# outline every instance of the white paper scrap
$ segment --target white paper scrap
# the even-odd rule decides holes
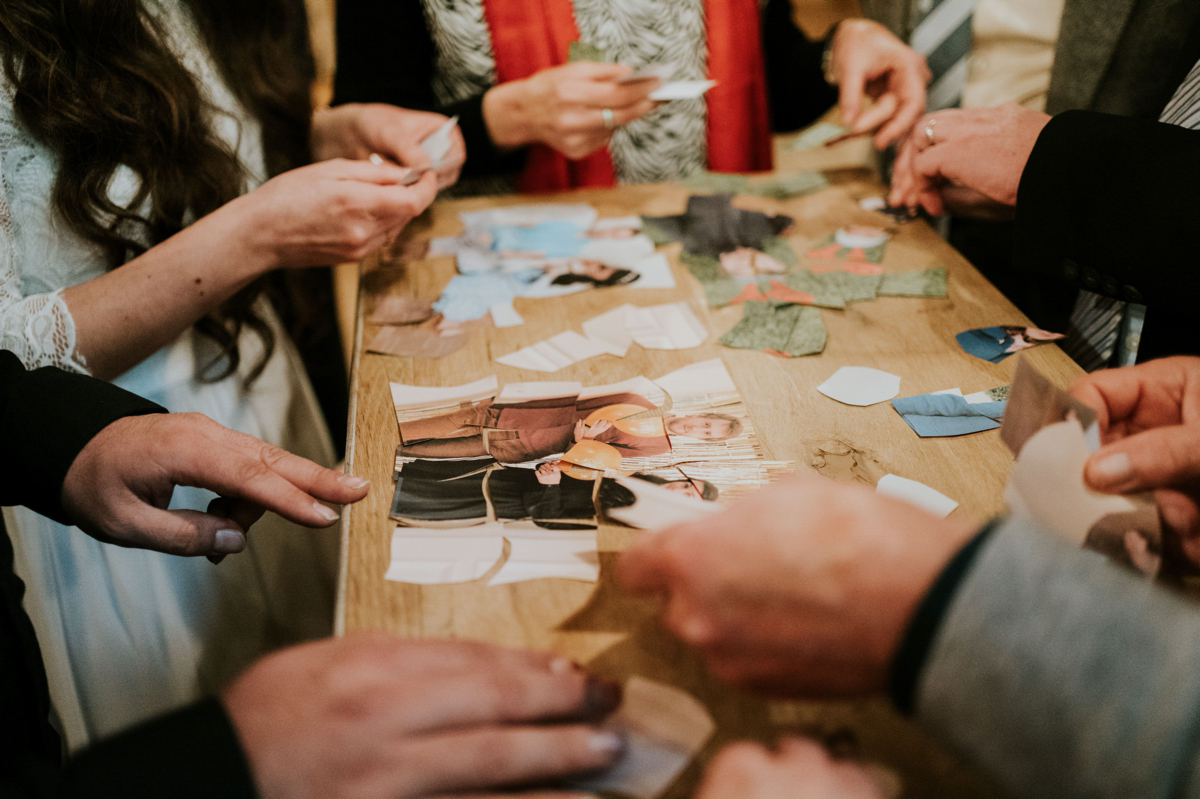
[[[434,387],[416,386],[397,383],[389,383],[394,407],[401,409],[419,409],[425,407],[438,407],[446,404],[471,402],[493,397],[498,389],[498,379],[493,375],[467,384],[445,387]]]
[[[629,304],[624,304],[614,309],[586,320],[582,325],[584,333],[589,339],[601,343],[605,348],[607,353],[621,357],[625,356],[633,340],[627,328],[626,319],[629,310],[636,307]]]
[[[869,367],[844,366],[840,368],[827,380],[816,388],[819,392],[835,400],[849,405],[868,406],[894,398],[899,394],[901,377]]]
[[[548,339],[523,348],[511,354],[494,358],[497,362],[514,367],[549,372],[557,371],[582,360],[609,352],[606,347],[573,331],[567,331]]]
[[[692,99],[700,97],[716,85],[717,81],[707,80],[680,80],[665,83],[649,95],[650,99],[656,101],[665,101],[685,99]]]
[[[495,398],[496,404],[508,404],[536,400],[563,397],[578,397],[583,385],[577,381],[570,381],[546,382],[527,382],[507,383]]]
[[[437,129],[420,142],[420,147],[430,159],[434,168],[439,168],[452,146],[451,134],[458,122],[458,116],[451,117]]]
[[[498,585],[534,579],[551,578],[563,578],[596,582],[599,575],[599,565],[595,530],[587,531],[562,531],[558,537],[519,537],[511,533],[507,534],[510,545],[510,553],[506,562],[490,581],[488,585]]]
[[[714,394],[737,392],[737,388],[720,358],[716,358],[685,366],[655,380],[658,385],[677,402],[689,397],[699,397]]]
[[[708,338],[708,331],[685,301],[652,306],[635,307],[626,313],[626,323],[628,331],[634,341],[646,349],[678,350],[698,347]]]
[[[524,323],[524,319],[516,312],[511,300],[506,301],[492,305],[489,310],[493,323],[497,328],[511,327],[520,325]]]
[[[891,474],[887,474],[878,481],[876,492],[908,502],[940,518],[944,518],[957,508],[959,503],[930,487],[917,481]]]
[[[640,274],[639,279],[630,284],[629,287],[639,289],[666,289],[675,288],[676,284],[670,264],[665,255],[656,253],[637,262],[631,268]]]
[[[392,535],[390,564],[385,576],[386,580],[419,584],[459,583],[478,579],[488,572],[502,556],[504,540],[499,524],[454,530],[436,530],[398,526]]]

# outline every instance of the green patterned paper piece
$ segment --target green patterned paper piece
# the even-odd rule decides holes
[[[604,49],[583,41],[579,40],[570,42],[568,52],[568,62],[575,62],[584,61],[602,63],[608,63],[612,60]]]
[[[722,270],[719,258],[711,256],[689,253],[685,251],[681,253],[680,260],[686,265],[693,276],[702,283],[709,283],[723,280],[728,277]]]
[[[808,149],[819,146],[830,140],[848,132],[849,128],[828,122],[819,122],[800,132],[790,143],[789,149],[796,151]]]
[[[801,311],[785,346],[782,351],[793,357],[817,354],[823,351],[827,340],[827,334],[820,312],[817,308],[805,306],[792,306],[799,307]]]
[[[642,234],[650,238],[656,247],[672,243],[679,240],[679,239],[661,227],[651,219],[646,217],[642,217]]]
[[[929,269],[886,274],[884,275],[878,291],[879,296],[891,296],[937,298],[944,298],[948,296],[948,271],[943,266]]]
[[[1007,401],[1010,393],[1011,385],[1003,385],[985,391],[984,393],[994,402]]]
[[[684,178],[683,183],[688,189],[714,194],[731,194],[746,193],[747,179],[742,175],[715,173],[701,170],[693,173]]]
[[[824,175],[820,171],[811,170],[761,182],[751,183],[745,188],[746,193],[782,200],[810,194],[827,188],[830,184]]]
[[[775,236],[764,238],[762,251],[767,255],[777,260],[789,268],[798,264],[799,258],[795,251],[785,238]]]
[[[827,287],[830,292],[840,295],[845,303],[875,299],[882,280],[882,275],[862,275],[838,270],[814,275]]]
[[[741,320],[719,339],[720,343],[733,348],[760,350],[769,349],[782,351],[786,347],[803,307],[795,305],[776,306],[768,302],[748,301],[743,304],[743,315]]]
[[[824,279],[825,275],[815,275],[808,270],[784,274],[782,282],[788,287],[812,295],[814,299],[813,304],[830,308],[840,309],[845,307],[846,301],[839,289],[831,282]]]
[[[726,306],[745,289],[746,285],[736,280],[727,278],[718,281],[702,282],[709,307],[717,308]]]

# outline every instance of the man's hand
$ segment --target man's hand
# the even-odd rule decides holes
[[[892,206],[913,208],[922,207],[935,216],[947,209],[942,192],[947,185],[971,191],[958,193],[959,201],[971,206],[985,205],[984,198],[1002,206],[1014,206],[1022,173],[1041,131],[1050,120],[1051,116],[1011,103],[993,108],[939,111],[922,117],[903,142],[897,155],[888,202]]]
[[[823,748],[814,742],[797,738],[786,738],[779,743],[778,751],[773,752],[759,744],[746,742],[730,745],[716,755],[706,772],[694,799],[884,799],[884,795],[866,770],[853,763],[833,760]]]
[[[1104,446],[1089,458],[1085,471],[1085,478],[1093,489],[1110,493],[1125,493],[1153,490],[1164,523],[1180,537],[1183,551],[1194,563],[1200,563],[1200,357],[1171,357],[1124,368],[1099,371],[1077,380],[1071,394],[1096,410]]]
[[[435,113],[411,110],[380,103],[368,104],[348,104],[322,110],[314,114],[311,138],[315,161],[339,158],[367,160],[373,152],[403,166],[417,168],[433,166],[420,146],[421,142],[447,121],[447,117]],[[451,131],[452,146],[437,168],[437,183],[439,190],[456,182],[466,157],[465,143],[458,127]]]
[[[724,512],[644,537],[618,561],[618,577],[632,591],[664,597],[666,626],[700,650],[715,676],[775,696],[853,695],[883,688],[888,666],[912,613],[948,560],[971,537],[971,528],[956,520],[939,520],[909,504],[878,495],[868,489],[811,476],[788,479],[745,499]]]
[[[593,439],[597,436],[613,428],[613,424],[609,420],[600,419],[593,423],[587,430],[584,437],[588,439]]]
[[[830,70],[840,89],[839,105],[843,121],[854,132],[863,132],[882,126],[875,137],[875,148],[883,149],[904,135],[924,112],[926,100],[926,87],[931,75],[924,58],[896,37],[882,25],[866,19],[850,19],[839,23],[833,39],[830,56]],[[869,110],[863,110],[864,97],[871,97],[875,102]]]
[[[363,499],[370,487],[366,480],[330,470],[252,437],[228,429],[200,414],[156,414],[118,419],[98,433],[75,458],[63,482],[63,507],[81,529],[105,543],[149,549],[173,554],[221,556],[243,550],[246,531],[268,509],[292,521],[311,527],[326,527],[339,516],[322,502],[351,503]],[[191,510],[166,510],[176,485],[203,487],[221,495],[209,505],[209,514]]]
[[[407,642],[381,635],[363,635],[298,646],[267,657],[250,668],[221,696],[264,799],[326,799],[334,796],[361,799],[415,799],[419,797],[522,795],[499,790],[503,785],[532,784],[609,765],[624,748],[618,735],[594,725],[618,704],[616,687],[594,681],[567,661],[552,656],[465,642]],[[538,799],[578,796],[567,792],[539,790]]]

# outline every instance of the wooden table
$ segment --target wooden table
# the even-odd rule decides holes
[[[952,387],[971,392],[1009,383],[1017,358],[995,365],[962,353],[952,336],[967,328],[1026,322],[1025,317],[922,221],[905,224],[890,242],[883,265],[888,272],[943,265],[949,268],[949,299],[882,298],[823,313],[829,342],[822,355],[789,359],[723,347],[714,340],[740,318],[741,308],[707,310],[701,287],[678,262],[679,244],[667,248],[679,282],[676,290],[609,289],[583,292],[552,300],[517,300],[524,326],[478,332],[465,348],[441,360],[398,358],[362,352],[376,328],[362,319],[372,295],[382,292],[433,298],[455,271],[450,257],[382,269],[377,259],[365,262],[353,369],[349,470],[372,479],[374,491],[344,515],[338,631],[384,630],[408,637],[458,637],[561,652],[614,680],[637,674],[683,687],[705,702],[720,727],[704,756],[736,737],[770,740],[785,728],[855,740],[860,755],[883,763],[902,774],[906,796],[998,796],[997,790],[879,699],[831,703],[767,703],[712,681],[694,655],[659,628],[652,603],[626,596],[611,578],[614,559],[638,532],[602,525],[598,536],[602,572],[597,585],[554,578],[488,588],[483,581],[454,585],[421,586],[384,581],[393,522],[388,519],[394,452],[400,439],[387,384],[455,385],[495,373],[501,382],[554,379],[602,385],[642,374],[653,378],[693,362],[720,356],[741,391],[770,458],[795,460],[796,468],[872,485],[887,472],[918,480],[959,501],[964,517],[980,521],[999,511],[1011,459],[995,431],[956,438],[919,439],[887,402],[867,408],[844,406],[819,394],[814,388],[842,365],[873,366],[902,376],[902,397]],[[635,345],[624,359],[601,355],[548,376],[504,366],[490,360],[567,329],[622,303],[652,304],[686,298],[713,334],[702,348],[684,351],[646,351]],[[879,183],[865,170],[830,172],[834,187],[808,197],[785,202],[745,196],[734,201],[739,207],[793,215],[798,222],[790,243],[801,253],[839,226],[856,221],[878,224],[880,218],[858,208],[857,199],[881,193]],[[640,213],[662,215],[682,212],[688,192],[674,185],[651,185],[538,197],[538,201],[591,201],[603,217]],[[458,211],[532,200],[528,196],[441,202],[404,234],[415,239],[459,233]],[[1040,370],[1066,386],[1080,371],[1056,346],[1046,345],[1026,354]],[[689,796],[702,767],[695,763],[667,795]]]

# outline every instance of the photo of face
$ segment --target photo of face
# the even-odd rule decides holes
[[[668,434],[682,436],[699,440],[725,440],[735,437],[741,432],[742,425],[736,418],[713,413],[692,416],[672,417],[667,417],[666,422]]]
[[[699,498],[703,498],[700,487],[694,482],[690,480],[676,480],[662,483],[661,487],[668,490],[688,496]]]
[[[1058,340],[1064,338],[1064,334],[1056,333],[1032,327],[1005,326],[1003,330],[1006,336],[1001,341],[1011,340],[1004,352],[1011,353],[1030,348],[1041,342]]]

